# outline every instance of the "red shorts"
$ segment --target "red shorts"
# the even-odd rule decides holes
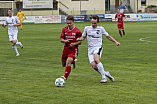
[[[117,27],[123,29],[124,29],[124,24],[123,23],[121,24],[117,24]]]
[[[63,50],[62,59],[61,57],[62,62],[66,62],[66,61],[68,57],[73,58],[74,61],[75,59],[78,54],[78,49],[77,48],[74,50],[64,50],[66,49]]]

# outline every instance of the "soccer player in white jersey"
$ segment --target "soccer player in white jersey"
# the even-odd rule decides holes
[[[21,25],[21,23],[16,16],[12,16],[12,10],[10,7],[8,10],[8,15],[10,16],[5,18],[5,23],[1,25],[1,26],[5,28],[8,24],[8,30],[9,40],[12,44],[14,51],[15,49],[16,55],[17,56],[19,56],[20,55],[17,49],[16,45],[18,45],[22,48],[20,49],[23,49],[23,46],[21,42],[18,42],[18,38],[17,40],[18,34],[18,27],[16,27]]]
[[[103,65],[100,61],[101,56],[103,47],[102,46],[102,35],[106,36],[109,40],[115,42],[117,46],[118,46],[122,45],[118,42],[112,37],[108,34],[102,26],[98,26],[99,22],[99,17],[97,16],[92,16],[92,20],[91,21],[92,25],[90,26],[86,26],[83,33],[81,37],[76,40],[80,41],[84,40],[87,36],[88,50],[88,57],[91,65],[93,69],[94,69],[99,72],[102,76],[102,81],[101,79],[100,83],[107,83],[106,75],[111,81],[114,81],[114,79],[110,74],[108,71],[104,71],[104,69]]]

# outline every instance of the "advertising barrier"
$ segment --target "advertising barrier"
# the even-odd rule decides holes
[[[24,17],[23,22],[23,23],[28,24],[34,24],[35,19],[34,16],[26,16],[26,20]]]
[[[86,22],[90,21],[90,19],[91,15],[74,15],[74,22]],[[61,17],[61,23],[65,23],[66,21],[67,16],[63,15]]]
[[[91,16],[95,15],[99,16],[100,20],[99,18],[99,21],[112,21],[112,18],[105,18],[105,14],[95,14],[91,15],[74,15],[74,21],[77,22],[87,22],[91,21]],[[64,23],[66,22],[66,16],[62,15],[61,18],[61,22]]]
[[[30,23],[64,23],[66,22],[66,18],[68,18],[64,15],[51,15],[49,16],[26,16],[27,19],[25,19],[24,18],[23,23],[29,24]],[[127,18],[126,19],[125,21],[152,21],[157,20],[157,14],[153,13],[147,13],[145,14],[125,14]],[[91,16],[93,15],[74,15],[74,18],[75,22],[90,22],[91,20]],[[100,21],[115,21],[115,14],[93,14],[98,16],[100,17]],[[7,17],[0,17],[0,24],[2,24],[5,22],[5,18]]]
[[[34,17],[35,19],[34,23],[61,23],[61,16],[59,15],[55,15],[51,16],[36,16]]]
[[[105,15],[107,14],[95,14],[91,16],[97,15],[98,17],[99,15],[99,21],[112,21],[112,18],[111,17],[105,18]]]
[[[125,21],[136,21],[137,19],[136,18],[136,14],[125,14],[126,18],[127,17]],[[115,15],[117,14],[105,14],[105,18],[112,18],[113,21],[115,21]]]
[[[150,14],[147,13],[145,14],[137,14],[137,21],[146,21],[157,20],[157,13],[148,13]]]

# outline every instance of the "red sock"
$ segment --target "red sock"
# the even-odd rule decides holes
[[[119,29],[119,33],[121,36],[122,38],[122,34],[120,30]]]
[[[65,71],[65,75],[63,76],[67,79],[71,71],[71,65],[67,65]]]

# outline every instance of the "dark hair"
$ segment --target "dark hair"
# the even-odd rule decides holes
[[[68,15],[68,18],[67,16],[66,20],[70,20],[74,21],[74,16],[70,15]]]
[[[95,15],[94,16],[93,15],[91,19],[97,19],[97,22],[99,22],[99,16]]]
[[[8,8],[8,10],[12,10],[12,8]]]
[[[120,11],[120,8],[116,9],[118,10],[119,9]]]

